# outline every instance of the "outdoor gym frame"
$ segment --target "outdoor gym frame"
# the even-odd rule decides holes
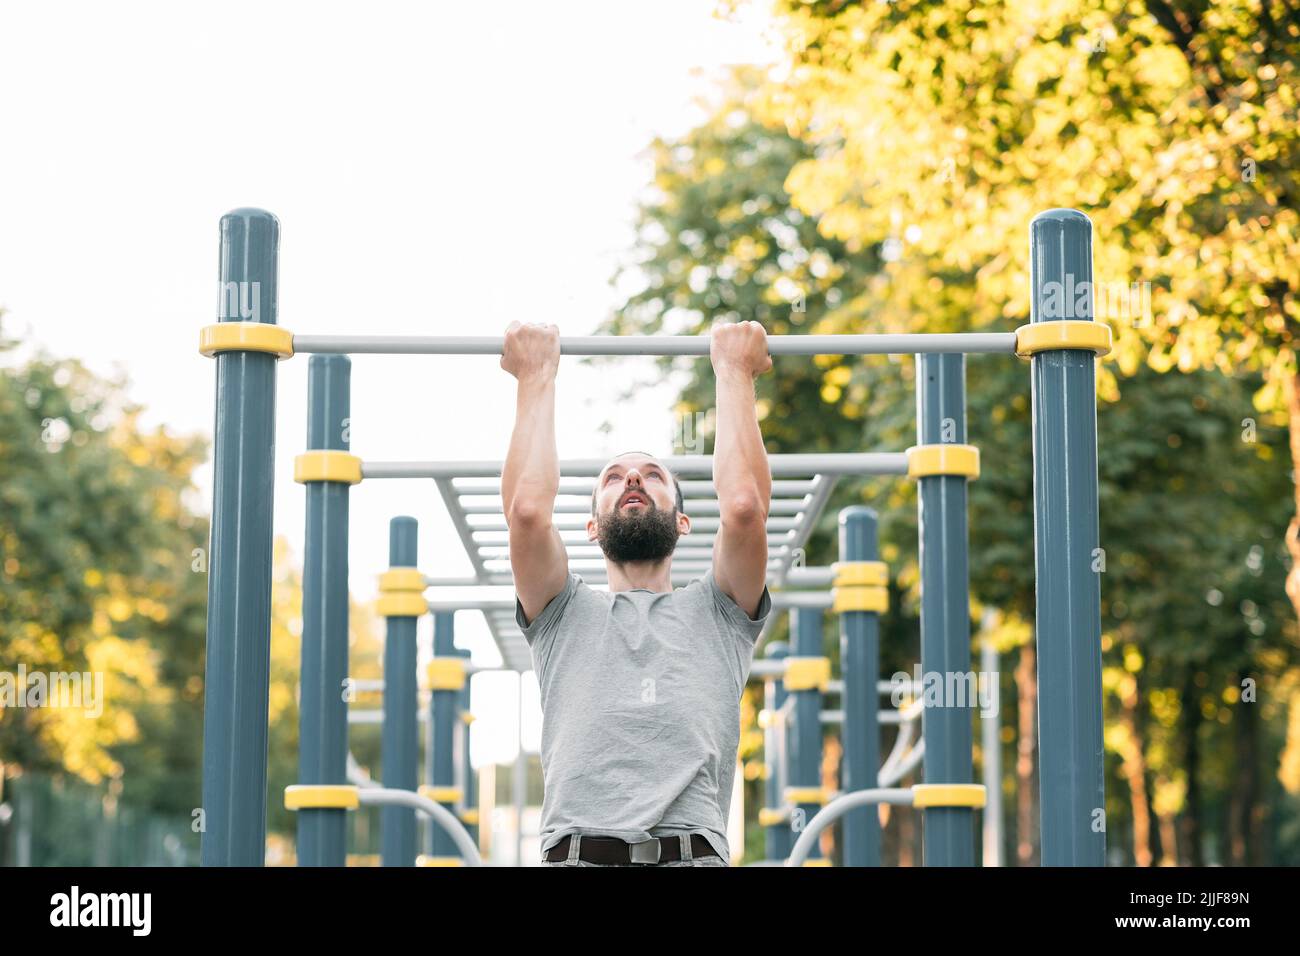
[[[345,427],[350,407],[350,354],[500,355],[503,338],[296,335],[277,325],[279,221],[263,209],[236,209],[220,219],[218,323],[201,329],[200,352],[216,357],[216,408],[205,695],[202,864],[262,865],[265,841],[276,362],[299,352],[320,353],[309,364],[308,450],[296,461],[295,478],[306,485],[307,523],[303,579],[301,718],[300,783],[285,801],[299,812],[299,863],[342,864],[345,851],[345,810],[386,798],[346,787],[346,707],[336,706],[347,676],[348,488],[364,478],[428,476],[437,463],[364,463],[349,453]],[[1053,209],[1030,223],[1031,322],[1010,333],[768,336],[772,355],[916,354],[919,444],[907,454],[861,454],[851,474],[910,474],[919,484],[922,667],[926,673],[967,672],[971,666],[966,483],[979,473],[978,449],[965,444],[965,354],[999,353],[1029,358],[1032,397],[1042,854],[1044,865],[1103,865],[1105,845],[1102,727],[1095,359],[1110,350],[1110,328],[1092,318],[1092,223],[1077,210]],[[925,708],[925,781],[962,787],[971,778],[971,728],[965,709]],[[927,865],[972,865],[969,794],[961,801],[924,808]],[[561,338],[562,355],[709,355],[707,336]],[[1060,308],[1062,288],[1088,289],[1086,297]],[[416,614],[386,613],[391,622]]]

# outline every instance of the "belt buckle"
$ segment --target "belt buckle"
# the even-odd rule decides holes
[[[649,840],[628,844],[630,852],[630,862],[636,864],[656,864],[660,861],[661,849],[660,841],[656,838]]]

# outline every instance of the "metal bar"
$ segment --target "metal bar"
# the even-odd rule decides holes
[[[452,484],[460,496],[478,495],[500,497],[501,490],[499,481],[466,481],[462,483],[462,479],[455,479]],[[777,479],[772,482],[772,496],[806,495],[816,489],[814,481],[793,479],[787,480]],[[581,495],[589,498],[594,490],[594,479],[568,478],[560,480],[557,495]],[[680,480],[683,496],[716,496],[716,490],[711,480]]]
[[[454,735],[459,723],[459,689],[434,689],[431,694],[430,708],[432,716],[430,728],[433,733],[433,765],[432,782],[435,787],[454,787],[455,770]],[[435,658],[457,658],[458,650],[454,644],[454,610],[436,612],[434,620],[434,636],[433,653]],[[452,837],[448,829],[435,825],[432,829],[431,852],[433,856],[447,856],[455,852]],[[449,810],[454,810],[452,801],[439,801]]]
[[[417,717],[417,616],[388,616],[386,620],[383,669],[385,684],[381,745],[382,781],[386,788],[415,792],[418,788],[419,723]],[[409,867],[414,865],[418,846],[416,814],[406,806],[388,806],[381,813],[381,860],[384,867]],[[414,517],[402,516],[391,518],[389,528],[389,568],[415,568],[418,564],[418,523]]]
[[[1038,352],[1031,358],[1036,574],[1036,628],[1039,698],[1042,865],[1104,866],[1105,856],[1100,627],[1100,578],[1095,565],[1099,549],[1095,354],[1078,348]],[[1092,225],[1084,213],[1059,208],[1036,216],[1030,228],[1031,322],[1071,319],[1092,321]],[[1084,309],[1075,309],[1076,296],[1083,298]],[[1064,299],[1065,309],[1051,307]]]
[[[768,456],[772,477],[803,477],[814,474],[854,475],[907,475],[907,459],[904,453],[875,452],[857,453],[776,454]],[[502,462],[498,460],[460,460],[454,461],[415,461],[365,462],[362,467],[363,477],[371,479],[392,478],[431,478],[436,479],[500,477]],[[712,477],[712,456],[700,455],[665,456],[657,460],[679,477]],[[559,464],[562,477],[594,477],[599,475],[607,459],[562,459]]]
[[[303,574],[300,707],[299,783],[306,784],[345,785],[348,747],[347,706],[342,694],[348,671],[348,553],[349,483],[317,480],[306,485],[306,517]],[[308,372],[308,449],[347,451],[347,424],[350,417],[350,360],[345,356],[311,356]],[[346,864],[347,810],[318,808],[297,812],[297,861],[299,866],[342,866]]]
[[[872,788],[842,794],[828,803],[810,819],[791,851],[785,865],[797,867],[802,866],[805,860],[812,858],[816,848],[818,835],[840,816],[852,809],[882,803],[910,806],[914,798],[911,788]]]
[[[986,797],[986,804],[983,810],[983,864],[987,867],[1001,867],[1004,863],[1002,845],[1002,816],[1000,712],[1000,706],[995,706],[991,714],[981,708],[981,740],[982,774]],[[1000,695],[999,653],[993,639],[993,629],[998,613],[992,608],[985,608],[982,621],[980,649],[982,674],[992,687],[993,694]]]
[[[822,335],[768,335],[768,350],[770,355],[898,355],[944,353],[1015,353],[1015,333],[922,333],[916,334]],[[502,355],[504,337],[295,334],[293,344],[295,353],[489,355]],[[581,336],[560,338],[561,355],[684,356],[707,356],[711,353],[709,336]]]
[[[771,533],[780,532],[787,533],[800,527],[802,523],[801,519],[789,517],[768,517],[767,530]],[[693,533],[706,532],[716,532],[720,529],[721,521],[719,517],[691,515]],[[558,517],[553,520],[553,525],[558,531],[585,532],[586,519]],[[469,527],[475,532],[508,532],[509,528],[503,519],[488,523],[469,523]],[[499,512],[496,517],[501,518]]]
[[[844,757],[843,788],[850,791],[867,789],[877,784],[880,765],[880,723],[897,712],[879,710],[879,614],[873,611],[847,611],[840,614],[840,654],[844,688],[840,699],[844,712],[843,741]],[[847,812],[842,827],[844,842],[844,866],[879,867],[881,860],[881,832],[878,812],[864,806]],[[839,514],[839,553],[843,561],[875,561],[879,559],[877,513],[867,506],[849,506]]]
[[[812,788],[821,785],[822,731],[820,719],[821,693],[816,687],[789,692],[793,709],[793,718],[790,736],[790,783],[792,787]],[[823,653],[823,610],[814,608],[800,607],[793,611],[793,642],[792,655],[802,657],[821,657]],[[817,802],[795,802],[801,823],[814,817],[820,808]],[[809,852],[815,858],[821,858],[820,848],[813,846]]]
[[[769,720],[764,732],[765,799],[768,810],[784,806],[785,747],[786,723],[781,720]],[[778,823],[774,822],[765,827],[765,852],[768,860],[780,860],[786,857],[793,842],[793,834],[789,820]],[[765,665],[777,674],[783,674],[785,667],[784,658],[789,654],[789,645],[782,640],[766,645],[766,659],[753,662],[752,666]],[[766,681],[764,692],[764,708],[770,714],[778,713],[786,700],[787,693],[782,680]]]
[[[213,501],[209,566],[203,751],[201,864],[208,866],[262,866],[265,852],[271,605],[276,371],[277,357],[266,352],[228,351],[217,354]],[[222,292],[218,321],[276,322],[279,223],[271,213],[256,209],[238,209],[222,217],[220,225],[219,281]]]
[[[965,688],[963,677],[970,674],[970,631],[967,504],[967,477],[959,475],[929,475],[918,478],[919,561],[921,585],[921,666],[924,674],[938,674],[945,687]],[[919,357],[916,377],[919,444],[966,443],[965,358],[958,354]],[[923,724],[926,746],[924,770],[926,784],[969,784],[973,782],[972,713],[976,701],[964,693],[924,709]],[[927,807],[922,810],[924,839],[923,856],[926,866],[972,866],[976,864],[972,809],[968,807]]]
[[[395,806],[412,808],[429,817],[436,828],[440,827],[449,833],[455,847],[456,855],[461,856],[467,866],[483,866],[482,860],[473,840],[455,815],[436,802],[412,792],[379,788],[361,788],[359,794],[360,803],[364,806],[376,805],[383,807]]]
[[[699,515],[719,516],[721,504],[717,499],[686,499],[683,503],[682,513],[692,516]],[[786,516],[806,513],[811,505],[807,502],[795,499],[776,499],[769,502],[768,511],[771,515]],[[590,515],[590,504],[586,502],[557,502],[553,505],[553,515],[573,514]],[[466,515],[501,515],[503,509],[498,505],[469,505],[461,504],[461,512]]]
[[[429,610],[434,613],[464,610],[513,612],[515,607],[515,598],[488,598],[471,596],[463,598],[447,597],[434,597],[427,601]],[[773,608],[778,609],[800,608],[814,610],[821,610],[831,607],[832,597],[829,592],[776,592],[771,594]]]

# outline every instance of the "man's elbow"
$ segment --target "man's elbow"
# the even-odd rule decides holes
[[[515,530],[544,528],[550,525],[553,512],[553,505],[530,501],[516,499],[506,515],[506,520],[508,528]]]
[[[720,520],[723,525],[734,528],[765,526],[769,512],[768,502],[756,494],[746,494],[732,497],[719,503]]]

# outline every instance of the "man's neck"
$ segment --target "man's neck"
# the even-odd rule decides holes
[[[610,592],[644,589],[659,593],[672,591],[670,561],[666,559],[654,562],[634,562],[616,563],[606,559],[607,575]]]

